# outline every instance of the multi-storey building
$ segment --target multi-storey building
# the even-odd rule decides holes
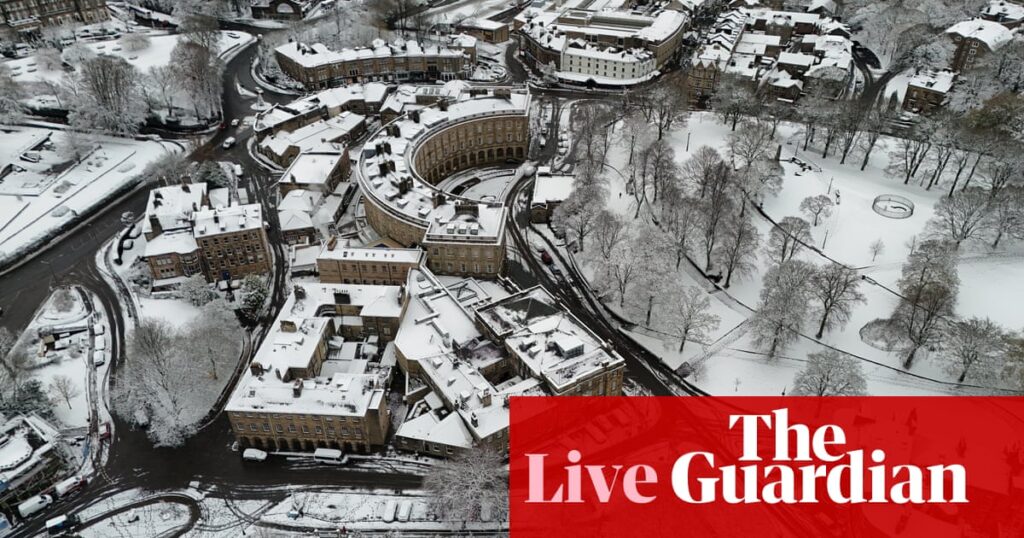
[[[914,74],[909,81],[902,105],[904,110],[926,114],[943,106],[955,79],[955,73],[949,70],[940,71],[924,71]]]
[[[997,22],[1011,29],[1019,27],[1024,23],[1024,4],[1017,2],[1005,0],[990,0],[989,4],[982,10],[982,18],[991,21]]]
[[[440,81],[466,77],[472,66],[472,55],[463,47],[422,46],[416,41],[400,41],[393,44],[378,39],[368,48],[345,49],[334,51],[319,43],[312,45],[294,41],[279,47],[274,51],[282,71],[310,89],[325,88],[341,85],[374,81]]]
[[[14,513],[18,504],[50,487],[56,480],[64,465],[64,459],[58,445],[61,435],[57,428],[37,415],[4,416],[0,413],[0,487],[0,512]]]
[[[206,183],[194,183],[158,188],[151,191],[142,225],[146,243],[144,254],[154,280],[153,286],[157,288],[173,286],[183,278],[202,273],[209,281],[236,279],[251,273],[264,273],[270,270],[270,246],[263,226],[262,209],[259,204],[242,204],[238,195],[232,195],[227,188],[208,191]]]
[[[502,450],[507,449],[509,416],[508,397],[515,395],[621,395],[624,360],[602,346],[600,340],[568,313],[561,309],[555,300],[539,287],[511,294],[504,290],[494,296],[475,286],[471,291],[459,283],[445,288],[429,270],[413,270],[406,288],[409,294],[406,314],[394,344],[397,363],[413,381],[408,385],[406,397],[412,410],[395,433],[395,445],[402,449],[446,457],[479,446],[490,446]]]
[[[529,93],[508,88],[472,88],[438,102],[436,106],[413,111],[388,124],[368,141],[360,157],[358,178],[363,194],[367,221],[379,234],[404,246],[421,245],[427,250],[428,266],[439,273],[493,277],[502,271],[504,256],[506,210],[501,202],[483,203],[442,192],[434,186],[450,175],[469,168],[525,159],[529,141]]]
[[[953,70],[958,72],[968,69],[973,66],[978,57],[998,49],[1013,39],[1013,33],[1000,23],[982,19],[974,19],[955,24],[946,30],[946,34],[951,38],[955,46],[955,50],[951,66]]]
[[[369,286],[315,284],[297,288],[284,304],[275,323],[235,387],[226,407],[232,430],[241,447],[288,451],[336,448],[352,452],[365,452],[384,446],[390,423],[386,392],[390,383],[394,362],[386,344],[394,338],[405,308],[404,296],[399,286]]]
[[[261,274],[270,272],[271,260],[270,248],[262,217],[262,207],[259,203],[211,208],[202,208],[193,215],[193,235],[202,253],[204,273],[208,281],[229,280],[240,278],[250,274]]]
[[[0,31],[5,31],[9,33],[30,33],[37,32],[41,27],[46,26],[80,23],[93,23],[105,20],[109,18],[105,0],[0,0]]]
[[[636,84],[651,79],[675,56],[690,18],[684,13],[659,6],[649,8],[645,11],[590,8],[550,4],[528,8],[516,16],[515,23],[524,59],[537,70],[546,70],[553,66],[557,78],[569,82],[617,86]]]
[[[544,223],[549,222],[555,209],[571,195],[575,182],[574,176],[553,174],[550,167],[538,167],[530,204],[531,216],[531,221],[535,223]]]
[[[404,249],[373,247],[352,247],[339,245],[337,238],[332,237],[324,246],[317,258],[317,266],[321,282],[328,283],[387,285],[404,285],[410,271],[421,266],[425,257],[424,251],[418,248]]]

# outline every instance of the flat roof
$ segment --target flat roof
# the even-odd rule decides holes
[[[420,264],[426,253],[421,249],[409,248],[354,247],[338,245],[331,249],[330,241],[321,248],[318,259],[361,261],[375,261],[383,263],[397,263]]]

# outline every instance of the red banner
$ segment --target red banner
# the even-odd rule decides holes
[[[847,398],[643,398],[522,397],[511,399],[510,495],[512,537],[680,536],[777,538],[806,537],[1024,537],[1024,398],[879,397]]]

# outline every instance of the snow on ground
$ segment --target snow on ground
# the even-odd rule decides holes
[[[150,45],[142,50],[130,50],[122,42],[129,33],[116,40],[82,43],[85,47],[99,54],[107,54],[121,57],[144,73],[154,67],[167,65],[171,59],[171,52],[177,43],[184,36],[145,29],[138,30],[147,34],[150,40]],[[4,62],[10,69],[15,81],[25,83],[42,81],[59,82],[68,74],[58,66],[53,69],[49,69],[42,65],[36,55]],[[224,55],[237,48],[254,40],[252,35],[242,32],[224,32],[220,35],[219,54]]]
[[[83,538],[97,538],[118,537],[128,535],[135,537],[156,537],[173,534],[175,530],[186,528],[190,523],[190,513],[188,508],[178,503],[155,503],[148,505],[131,509],[107,518],[102,522],[78,531],[77,535]]]
[[[743,321],[757,305],[763,276],[770,264],[761,253],[756,274],[735,281],[728,290],[712,292],[712,312],[723,318],[720,327],[711,337],[711,348],[690,344],[682,356],[678,353],[678,341],[639,327],[630,335],[675,368],[685,361],[701,363],[694,382],[714,394],[776,395],[787,389],[809,353],[823,350],[824,343],[861,358],[870,393],[879,395],[962,393],[935,358],[920,355],[909,375],[901,370],[902,355],[874,348],[860,338],[860,328],[876,319],[889,317],[898,299],[888,288],[893,289],[916,236],[922,233],[945,189],[940,185],[927,192],[914,178],[908,186],[886,173],[888,150],[896,140],[882,137],[865,170],[860,170],[862,155],[853,155],[842,166],[835,155],[823,160],[820,147],[801,151],[799,125],[782,124],[777,134],[785,176],[781,193],[764,201],[763,211],[776,221],[788,216],[802,216],[798,206],[805,197],[821,194],[840,195],[832,215],[811,230],[815,245],[821,252],[804,248],[799,257],[820,265],[833,260],[858,268],[878,284],[866,280],[860,288],[868,300],[855,308],[846,328],[826,333],[820,343],[805,337],[785,351],[782,358],[769,362],[752,344]],[[965,248],[959,268],[962,285],[956,314],[986,316],[1015,331],[1023,324],[1018,310],[1010,306],[1024,301],[1024,287],[1018,285],[1024,275],[1021,253],[996,254]],[[721,124],[712,113],[696,113],[667,136],[676,152],[677,161],[682,164],[702,145],[712,146],[726,157],[729,126]],[[623,174],[628,156],[626,148],[614,145],[608,154],[609,208],[631,221],[636,209],[635,201],[626,190]],[[915,205],[913,216],[905,219],[892,219],[878,214],[871,208],[876,195],[895,194],[909,198]],[[676,276],[687,284],[713,290],[696,271],[684,266]],[[773,224],[755,211],[754,223],[766,240]],[[881,238],[885,251],[873,261],[869,246]],[[803,334],[815,333],[810,320]],[[706,362],[695,360],[705,354],[712,355]],[[794,157],[808,166],[788,162]]]
[[[883,91],[884,99],[887,104],[892,94],[896,93],[898,101],[902,104],[909,82],[913,75],[912,70],[907,70],[897,75],[890,79]]]
[[[39,380],[53,401],[53,411],[60,424],[66,428],[79,428],[88,426],[90,404],[89,400],[90,366],[95,348],[92,331],[105,340],[109,338],[109,325],[106,313],[101,310],[92,314],[77,289],[61,288],[48,298],[26,330],[19,345],[24,347],[25,351],[35,357],[36,365],[30,372],[32,378]],[[47,327],[68,328],[56,333],[56,343],[45,348],[36,331]],[[68,399],[54,388],[55,380],[62,376],[68,379],[71,387]],[[97,378],[102,380],[105,374],[106,363],[97,370]],[[93,305],[97,305],[95,296],[90,296]]]
[[[96,135],[94,139],[98,147],[76,165],[60,155],[59,149],[63,141],[64,131],[34,127],[5,127],[0,127],[0,162],[9,162],[25,170],[10,174],[0,181],[0,208],[5,216],[0,219],[0,261],[11,258],[55,233],[58,229],[86,214],[124,187],[150,163],[167,153],[182,150],[178,145],[165,142],[110,137]],[[39,138],[51,134],[49,148],[38,152],[43,160],[39,163],[30,163],[17,158],[24,151],[26,140]]]
[[[343,527],[348,531],[391,531],[399,533],[403,531],[427,532],[461,528],[470,531],[500,530],[502,523],[470,523],[468,529],[460,522],[437,521],[429,509],[429,498],[424,494],[411,493],[397,494],[383,491],[340,491],[296,492],[266,512],[260,520],[265,523],[283,526],[335,529]]]

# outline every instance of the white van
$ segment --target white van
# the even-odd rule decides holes
[[[94,366],[102,366],[106,361],[106,352],[102,350],[97,350],[93,352],[93,362]]]
[[[314,451],[314,461],[319,463],[334,464],[340,464],[344,462],[342,451],[337,449],[319,448]]]
[[[94,338],[94,350],[106,350],[106,339],[104,335],[99,335]]]
[[[27,518],[42,510],[53,503],[53,498],[48,495],[38,495],[30,498],[18,505],[17,511],[21,516],[23,518]]]
[[[265,451],[253,448],[244,449],[242,457],[246,461],[261,462],[265,461],[268,457],[268,455]]]
[[[70,494],[77,492],[83,488],[87,483],[86,479],[81,476],[77,475],[68,478],[60,482],[55,486],[54,490],[58,497],[62,498]]]

